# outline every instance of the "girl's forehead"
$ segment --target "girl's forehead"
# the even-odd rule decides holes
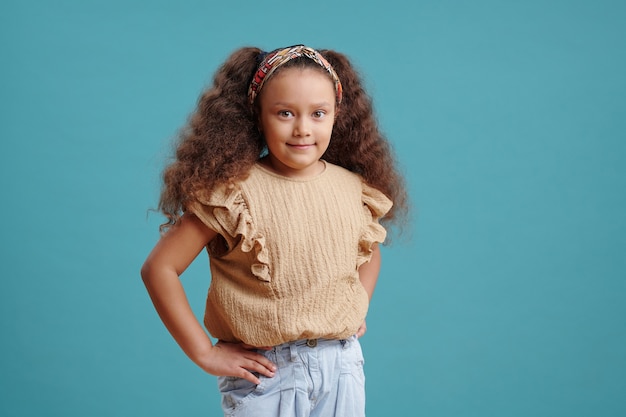
[[[286,68],[283,72],[276,74],[266,82],[257,100],[258,108],[262,113],[264,109],[269,109],[275,106],[303,106],[307,107],[330,106],[334,107],[336,104],[335,87],[331,79],[323,73],[313,68]]]
[[[281,70],[272,76],[273,77],[266,82],[266,88],[271,89],[273,85],[282,84],[300,84],[315,83],[316,86],[326,85],[325,80],[330,87],[334,95],[334,86],[332,80],[324,71],[309,67],[301,68],[303,67],[288,67]]]
[[[326,75],[316,70],[305,68],[289,68],[282,72],[273,76],[272,79],[268,80],[259,97],[259,101],[268,104],[276,102],[284,103],[295,100],[301,103],[308,102],[322,103],[321,102],[335,103],[335,92],[333,83]]]

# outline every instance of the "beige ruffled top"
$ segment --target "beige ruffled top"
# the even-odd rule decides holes
[[[254,346],[271,346],[294,340],[317,338],[345,338],[354,335],[367,314],[368,296],[359,280],[358,267],[370,259],[372,244],[385,240],[386,230],[377,222],[391,207],[391,201],[379,191],[365,184],[359,175],[326,162],[326,169],[317,176],[303,180],[280,176],[258,164],[254,166],[248,178],[235,186],[223,187],[187,208],[220,235],[207,246],[212,277],[206,304],[205,325],[214,338],[229,341],[242,341]]]

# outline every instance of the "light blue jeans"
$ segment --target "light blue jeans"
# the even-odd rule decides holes
[[[278,366],[274,377],[270,378],[257,374],[261,381],[258,386],[244,379],[232,377],[218,377],[218,383],[222,398],[222,406],[225,417],[365,417],[365,379],[363,371],[363,355],[358,339],[354,337],[346,340],[303,340],[279,345],[268,351],[258,351]]]

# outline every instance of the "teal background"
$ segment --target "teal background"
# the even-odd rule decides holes
[[[177,347],[156,316],[139,276],[139,266],[158,238],[159,214],[147,212],[157,204],[160,172],[171,152],[170,144],[219,64],[238,46],[253,45],[268,49],[300,42],[346,52],[361,71],[375,103],[381,126],[393,143],[407,177],[413,203],[413,222],[406,238],[385,249],[383,269],[368,320],[369,332],[362,340],[367,362],[368,416],[568,416],[625,416],[626,404],[626,4],[622,1],[391,1],[369,3],[358,1],[277,2],[5,0],[0,7],[0,139],[1,240],[0,263],[0,416],[211,416],[220,414],[215,379],[196,368]],[[182,276],[194,309],[201,317],[209,276],[204,255]]]

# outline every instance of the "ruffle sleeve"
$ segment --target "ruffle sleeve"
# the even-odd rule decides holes
[[[359,242],[359,251],[357,259],[357,268],[371,259],[372,251],[372,246],[376,243],[380,243],[384,242],[387,233],[384,227],[379,223],[379,219],[383,217],[392,207],[392,201],[380,191],[364,183],[362,185],[362,194],[363,212],[365,220],[363,230]]]
[[[210,228],[222,236],[228,243],[230,250],[235,250],[238,245],[241,251],[247,253],[252,253],[254,260],[251,265],[251,273],[261,280],[269,282],[270,278],[269,260],[265,242],[265,237],[260,234],[254,222],[240,188],[233,185],[219,187],[208,196],[199,196],[197,201],[189,205],[188,209]]]

